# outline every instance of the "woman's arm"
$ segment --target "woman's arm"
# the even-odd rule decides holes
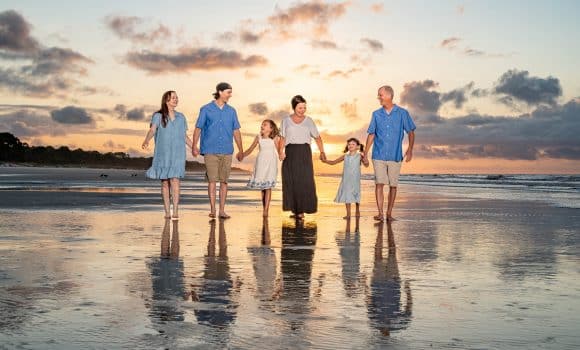
[[[319,136],[315,138],[316,143],[320,152],[320,160],[324,162],[325,160],[326,162],[326,155],[324,151],[324,145],[321,136]]]
[[[256,136],[254,140],[248,149],[245,151],[243,153],[244,158],[251,154],[256,147],[259,141],[258,136]]]
[[[186,132],[185,137],[185,141],[187,146],[191,148],[193,147],[193,143],[192,141],[187,134]]]
[[[334,160],[323,160],[323,162],[330,165],[334,165],[339,163],[343,161],[345,156],[343,155],[338,158]]]
[[[151,139],[155,134],[157,127],[157,125],[152,123],[148,132],[146,135],[145,139],[142,144],[142,149],[147,149],[149,145],[149,142]]]
[[[198,144],[201,133],[201,129],[197,127],[194,130],[192,144],[192,155],[195,157],[199,156],[200,152],[199,147],[198,149]]]

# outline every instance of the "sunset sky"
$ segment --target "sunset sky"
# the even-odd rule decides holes
[[[579,1],[276,1],[100,1],[96,2],[3,0],[0,11],[0,132],[10,132],[32,145],[47,145],[151,155],[139,149],[152,114],[158,107],[164,90],[176,90],[181,101],[177,109],[185,114],[192,132],[200,107],[209,101],[216,84],[221,81],[231,82],[235,93],[230,103],[238,110],[246,147],[258,131],[261,119],[272,118],[277,121],[290,112],[290,97],[299,93],[308,100],[308,114],[317,122],[331,158],[339,155],[348,136],[364,139],[372,111],[377,108],[376,89],[387,83],[395,89],[395,102],[409,110],[417,125],[415,159],[404,167],[403,173],[580,173],[580,45],[574,43],[580,35]],[[341,167],[318,166],[318,171],[340,171]],[[253,157],[244,161],[242,167],[251,168]]]

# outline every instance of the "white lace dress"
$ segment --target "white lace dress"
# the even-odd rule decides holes
[[[276,182],[278,170],[278,153],[273,139],[269,138],[263,138],[259,136],[259,152],[256,160],[253,174],[248,183],[248,188],[261,190],[274,188],[276,186]]]

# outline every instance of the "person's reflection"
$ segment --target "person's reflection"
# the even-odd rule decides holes
[[[303,323],[303,318],[300,316],[308,313],[310,309],[310,290],[312,267],[314,255],[314,247],[316,243],[317,233],[317,228],[316,223],[306,223],[301,220],[293,222],[284,222],[282,228],[281,271],[281,289],[279,297],[281,306],[284,312],[288,313],[287,319],[290,320],[290,325],[293,330],[300,328]]]
[[[396,255],[396,249],[394,236],[391,223],[387,221],[387,230],[388,256],[386,261],[383,256],[383,240],[384,222],[377,223],[378,231],[375,245],[373,275],[372,273],[370,295],[367,299],[368,316],[371,322],[372,326],[379,330],[383,335],[388,336],[393,332],[407,328],[411,320],[412,314],[412,298],[409,280],[405,282],[404,290],[406,295],[406,302],[404,308],[401,301],[401,279],[399,275],[398,265]]]
[[[170,235],[171,220],[165,220],[161,238],[161,252],[160,257],[151,259],[148,265],[152,280],[152,288],[153,292],[152,296],[151,313],[152,318],[159,321],[184,321],[184,313],[180,308],[180,304],[186,294],[184,286],[184,268],[182,260],[179,257],[179,221],[173,221],[173,233]]]
[[[202,284],[196,298],[200,303],[199,308],[196,308],[195,313],[198,322],[217,328],[226,328],[235,320],[236,316],[237,303],[232,299],[232,291],[235,291],[230,271],[227,253],[227,244],[224,220],[218,220],[219,224],[218,236],[216,245],[216,219],[210,222],[210,230],[207,249],[207,254],[205,258],[204,271]]]
[[[277,266],[276,257],[276,253],[270,246],[271,241],[270,236],[268,218],[264,217],[263,219],[261,237],[261,246],[256,246],[248,247],[248,251],[252,258],[253,266],[256,282],[256,292],[255,297],[263,303],[272,301],[275,297],[275,290]]]
[[[346,221],[346,226],[344,234],[341,233],[336,236],[336,242],[339,248],[339,253],[341,258],[342,268],[342,275],[343,287],[347,296],[351,298],[360,293],[363,289],[360,282],[360,239],[359,224],[360,218],[356,216],[354,232],[351,229],[351,220],[349,217]]]

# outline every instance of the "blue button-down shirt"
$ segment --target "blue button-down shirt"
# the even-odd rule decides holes
[[[201,129],[201,143],[200,152],[202,155],[209,154],[233,154],[234,150],[233,145],[233,132],[240,128],[236,110],[227,103],[221,108],[213,101],[201,107],[199,116],[195,127]]]
[[[416,127],[407,110],[396,105],[392,109],[390,115],[383,107],[373,112],[371,121],[367,133],[375,135],[373,146],[372,159],[377,160],[401,162],[403,158],[402,143],[404,136],[404,132],[408,133],[415,130]]]

